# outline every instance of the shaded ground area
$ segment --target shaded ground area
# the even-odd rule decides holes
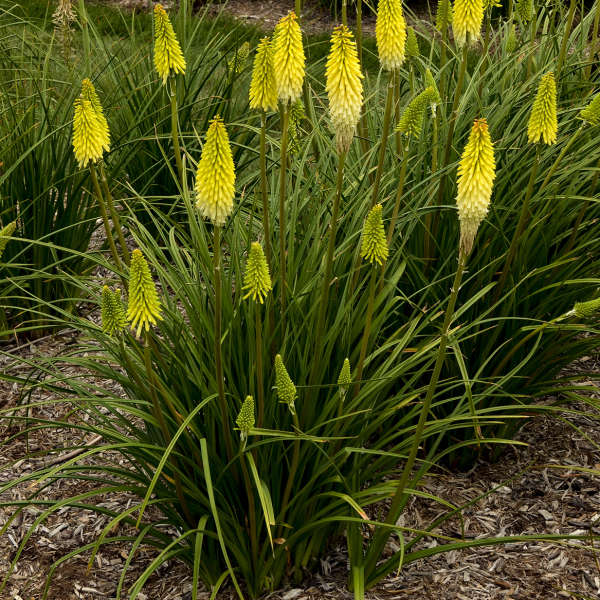
[[[435,472],[427,481],[423,490],[460,505],[496,489],[464,512],[464,531],[467,538],[540,533],[600,534],[600,450],[595,441],[600,440],[600,421],[569,410],[557,418],[537,417],[526,424],[517,438],[528,445],[510,447],[496,465],[481,461],[468,473]],[[600,565],[590,545],[580,541],[569,545],[543,542],[490,547],[446,554],[407,565],[397,577],[390,577],[368,595],[368,599],[451,600],[597,598],[600,593]],[[40,598],[51,563],[80,546],[95,541],[109,519],[85,510],[64,507],[36,529],[0,597],[13,600]],[[113,599],[130,547],[119,544],[101,549],[88,573],[89,552],[58,567],[48,595],[49,600],[94,599]],[[341,540],[321,562],[319,572],[304,583],[303,587],[283,590],[267,596],[273,600],[317,600],[352,599],[346,590],[347,560]],[[31,432],[29,436],[14,438],[0,453],[0,484],[30,472],[49,458],[23,459],[29,453],[46,451],[75,443],[70,429]],[[182,563],[167,563],[146,584],[141,600],[190,600],[191,574]],[[41,510],[29,508],[9,525],[0,545],[0,575],[5,576],[19,544]],[[413,498],[401,525],[422,528],[442,512],[439,505],[421,498]],[[59,355],[74,341],[69,331],[20,348],[15,352],[26,357],[38,354]],[[48,498],[62,498],[91,489],[87,483],[63,481],[50,486],[43,495]],[[142,548],[135,556],[124,589],[146,568],[156,552]],[[103,507],[122,512],[133,499],[124,494],[96,498]],[[584,373],[600,369],[600,357],[589,357],[574,366],[585,385]],[[65,415],[65,406],[51,403],[36,409],[37,415],[55,419],[58,411]],[[23,483],[0,501],[25,499],[33,489],[30,483]],[[19,423],[0,423],[0,442],[19,432]],[[3,382],[1,391],[7,405],[18,398],[18,387]],[[460,522],[456,518],[437,532],[460,537]],[[124,459],[113,453],[104,453],[93,460],[122,464]],[[12,509],[0,509],[0,527],[8,522]],[[131,528],[121,526],[113,535],[132,534]],[[9,361],[2,356],[0,367],[5,370]],[[229,592],[223,592],[218,598],[233,599]],[[209,600],[208,591],[198,598]],[[431,537],[426,544],[437,544]],[[51,399],[37,395],[36,400]]]

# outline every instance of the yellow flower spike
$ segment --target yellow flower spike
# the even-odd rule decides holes
[[[249,54],[250,48],[249,42],[246,41],[237,49],[233,56],[229,59],[228,64],[228,73],[238,75],[244,70]]]
[[[248,395],[244,401],[236,420],[236,424],[240,430],[240,436],[243,442],[246,440],[250,431],[254,428],[255,422],[255,404],[252,396]]]
[[[81,97],[90,102],[96,114],[102,130],[103,140],[103,145],[106,151],[109,151],[110,145],[110,134],[108,124],[104,114],[103,109],[93,83],[86,77],[82,82]]]
[[[594,96],[594,97],[590,103],[579,113],[579,118],[587,122],[593,126],[600,124],[600,92]]]
[[[16,221],[13,221],[1,229],[0,230],[0,259],[1,259],[4,251],[9,240],[13,235],[16,229]]]
[[[486,120],[482,118],[475,120],[468,141],[462,154],[458,169],[458,191],[456,200],[460,225],[460,250],[466,255],[470,254],[479,225],[487,214],[490,202],[495,174],[495,164],[494,151]]]
[[[95,163],[102,158],[104,151],[109,151],[106,138],[106,132],[102,123],[93,107],[92,102],[80,97],[75,100],[74,107],[73,137],[72,142],[76,159],[80,167],[85,167],[91,162]]]
[[[394,71],[400,68],[405,58],[406,30],[406,24],[403,15],[402,4],[401,0],[380,0],[378,7],[376,21],[376,41],[381,65],[385,70]]]
[[[438,0],[436,15],[436,28],[441,32],[445,25],[446,28],[451,25],[453,21],[453,9],[452,5],[451,0]]]
[[[254,62],[249,94],[250,108],[262,110],[266,112],[276,110],[277,106],[277,90],[273,59],[273,47],[269,37],[264,37],[258,45]]]
[[[107,285],[103,286],[101,302],[101,317],[102,331],[112,336],[124,330],[127,326],[127,320],[124,307],[121,301],[121,291],[118,289],[113,293]]]
[[[135,249],[131,255],[129,282],[127,319],[131,322],[132,329],[136,329],[136,336],[139,336],[142,329],[149,330],[151,324],[156,324],[157,320],[161,319],[161,307],[149,267],[142,253],[139,249]]]
[[[275,27],[273,39],[273,61],[278,98],[284,104],[293,103],[300,97],[305,74],[305,57],[302,39],[302,33],[295,13],[291,10]]]
[[[346,26],[342,25],[333,30],[331,41],[331,47],[326,66],[326,86],[329,102],[329,110],[336,139],[338,153],[344,153],[349,149],[359,119],[363,101],[362,76],[356,45],[351,32]]]
[[[195,189],[197,201],[196,205],[202,215],[210,219],[217,225],[222,225],[232,212],[235,189],[235,172],[233,158],[226,129],[221,117],[217,115],[210,123],[200,160],[198,164]]]
[[[558,128],[557,121],[557,98],[556,85],[553,72],[549,72],[542,77],[532,109],[528,125],[528,138],[530,143],[536,143],[541,140],[548,145],[553,145],[556,141]]]
[[[344,395],[347,393],[348,388],[352,382],[350,363],[349,359],[346,357],[344,361],[338,377],[337,383],[340,388],[341,393]]]
[[[372,264],[376,263],[379,265],[383,264],[388,258],[388,247],[382,219],[382,208],[381,204],[376,204],[370,211],[366,219],[362,233],[361,256]]]
[[[185,73],[186,63],[172,25],[168,16],[162,5],[156,4],[154,8],[155,35],[154,52],[154,62],[157,73],[162,79],[165,85],[170,74]]]
[[[296,396],[296,387],[291,379],[283,362],[280,354],[277,354],[275,358],[275,383],[277,391],[277,395],[280,401],[287,404],[292,414],[295,414],[295,408],[294,403]]]
[[[424,118],[427,107],[432,106],[439,102],[439,94],[436,88],[430,86],[410,101],[403,113],[395,130],[409,137],[415,137],[419,135],[421,131]]]
[[[249,290],[243,299],[251,298],[255,301],[262,303],[268,294],[272,289],[272,284],[267,262],[261,246],[258,242],[253,242],[251,245],[244,278],[243,290]]]
[[[592,300],[583,302],[576,302],[573,309],[572,313],[576,316],[580,318],[589,318],[595,316],[600,310],[600,297],[599,297]]]
[[[453,19],[453,30],[456,43],[460,46],[463,46],[469,34],[472,42],[479,39],[484,13],[484,4],[483,0],[456,0],[454,4]]]
[[[417,37],[415,31],[412,27],[407,27],[406,52],[406,56],[413,58],[420,56],[420,50]]]
[[[532,20],[534,16],[534,4],[533,0],[520,0],[516,3],[515,10],[516,13],[524,23],[526,23]]]

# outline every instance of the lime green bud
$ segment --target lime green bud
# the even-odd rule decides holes
[[[528,138],[531,143],[536,143],[541,140],[548,145],[553,145],[556,141],[558,128],[557,121],[557,98],[556,85],[553,73],[549,72],[542,77],[532,109],[528,125]]]
[[[262,304],[267,295],[272,289],[272,284],[266,259],[261,246],[256,242],[252,242],[245,272],[243,290],[249,290],[243,299],[251,297],[253,301],[258,301]]]
[[[426,88],[433,88],[435,93],[435,99],[431,106],[431,110],[434,117],[435,117],[437,106],[442,103],[441,97],[435,80],[429,68],[425,69],[425,84]]]
[[[594,126],[600,124],[600,92],[594,96],[594,97],[590,103],[580,112],[579,117],[581,119],[588,122],[589,124]]]
[[[250,431],[254,428],[255,422],[255,411],[254,400],[252,396],[248,395],[244,401],[236,420],[236,423],[240,430],[240,436],[243,441],[247,438]]]
[[[295,412],[294,401],[296,397],[296,387],[290,377],[283,362],[280,354],[277,354],[275,358],[275,383],[277,391],[277,395],[280,401],[287,404],[293,415]]]
[[[573,312],[577,317],[582,318],[589,318],[595,316],[600,310],[600,297],[599,297],[592,300],[583,302],[578,302],[574,304]]]
[[[300,146],[300,126],[302,121],[305,117],[305,112],[304,105],[301,98],[299,98],[292,105],[289,112],[288,127],[288,151],[292,156],[298,153]]]
[[[516,50],[518,43],[515,25],[512,21],[509,26],[507,34],[505,47],[507,53],[512,54]]]
[[[170,74],[185,73],[186,65],[181,49],[172,25],[168,16],[162,5],[158,4],[154,8],[155,38],[154,53],[154,63],[157,72],[165,84]]]
[[[524,23],[526,23],[532,20],[534,16],[534,4],[533,0],[519,0],[515,6],[515,12]]]
[[[372,264],[375,262],[380,265],[384,263],[388,257],[388,247],[383,224],[382,215],[382,208],[381,204],[376,204],[370,211],[366,219],[362,233],[361,256]]]
[[[452,5],[451,0],[438,0],[436,15],[436,27],[440,32],[444,31],[447,27],[451,25],[453,21],[453,9]]]
[[[1,229],[0,230],[0,260],[2,257],[2,255],[10,238],[12,237],[16,229],[16,221],[13,221]]]
[[[229,59],[228,64],[228,73],[235,75],[239,75],[244,70],[249,54],[249,48],[250,50],[249,42],[246,41],[237,49],[233,56]]]
[[[135,249],[132,253],[129,278],[128,305],[127,318],[131,321],[131,325],[134,330],[137,326],[136,335],[139,337],[141,330],[149,330],[151,324],[156,324],[157,320],[161,319],[161,307],[149,267],[144,257],[139,249]]]
[[[424,118],[427,107],[434,105],[438,102],[439,94],[434,87],[429,87],[413,98],[404,111],[397,126],[396,131],[406,135],[415,137],[419,135],[421,131]]]
[[[352,382],[352,379],[349,359],[345,358],[343,365],[339,374],[337,383],[343,396],[346,394],[349,387]]]
[[[127,320],[124,307],[121,298],[121,290],[116,289],[113,293],[107,285],[103,286],[101,302],[101,317],[102,331],[112,336],[119,333],[127,327]]]
[[[418,42],[416,34],[414,29],[411,26],[407,27],[406,52],[406,56],[414,58],[420,56],[420,51]]]
[[[501,8],[502,6],[501,2],[498,0],[483,0],[484,11],[490,10],[494,8]]]

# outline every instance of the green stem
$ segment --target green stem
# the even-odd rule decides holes
[[[221,321],[222,301],[221,294],[220,233],[220,226],[214,225],[214,232],[213,257],[215,304],[215,321],[214,326],[215,364],[217,388],[222,420],[222,425],[225,435],[225,440],[227,456],[230,461],[233,457],[233,451],[229,419],[229,413],[225,398],[223,368],[222,363],[221,330]]]
[[[250,532],[250,538],[252,553],[252,560],[259,556],[258,548],[256,516],[256,507],[253,489],[247,467],[245,461],[245,457],[244,450],[241,451],[240,461],[242,469],[242,473],[247,493],[248,501],[248,521]],[[255,568],[258,566],[254,564]]]
[[[337,231],[337,223],[342,193],[345,161],[347,152],[339,153],[338,160],[338,166],[336,188],[336,194],[334,200],[330,222],[328,247],[326,256],[324,277],[322,285],[316,329],[315,342],[316,340],[315,355],[312,361],[313,366],[310,381],[314,385],[323,350],[324,344],[324,340],[322,339],[328,305],[328,298],[329,294],[336,235]]]
[[[404,155],[404,152],[401,145],[400,150],[400,158],[402,163],[395,202],[387,234],[387,241],[388,247],[391,247],[392,238],[394,233],[397,219],[399,212],[403,192],[407,169],[408,157]]]
[[[359,359],[355,376],[356,382],[354,390],[354,397],[356,397],[360,390],[365,358],[371,332],[372,320],[374,305],[377,274],[377,269],[373,264],[371,271],[368,302],[367,311],[361,344]]]
[[[281,510],[279,516],[278,521],[283,524],[289,501],[294,480],[299,463],[300,445],[300,440],[296,439],[294,442],[292,462],[290,468],[289,475],[286,484],[282,501]],[[298,431],[301,431],[297,414],[294,410],[293,417],[294,425],[297,430],[296,435],[298,435]],[[278,537],[281,537],[282,525],[279,526]]]
[[[438,170],[438,132],[440,117],[440,111],[438,106],[434,117],[432,120],[433,129],[432,136],[432,162],[431,171],[433,177]],[[432,250],[432,244],[433,240],[431,235],[431,231],[433,216],[433,211],[429,210],[425,217],[424,248],[424,257],[427,265],[430,258]],[[430,206],[430,200],[426,205]]]
[[[84,0],[79,0],[79,14],[82,33],[86,73],[91,76],[91,50],[88,18]]]
[[[179,142],[178,121],[178,112],[177,105],[176,84],[175,75],[169,76],[168,91],[170,99],[171,113],[171,132],[176,164],[181,185],[183,190],[185,175],[182,160],[181,151]]]
[[[397,125],[400,120],[400,74],[397,70],[394,74],[394,91],[395,113],[395,121]],[[396,151],[397,155],[401,155],[402,145],[402,135],[400,131],[395,131],[396,147]],[[411,67],[411,74],[412,72],[412,65]]]
[[[388,86],[383,123],[383,128],[381,134],[378,163],[372,191],[371,208],[377,203],[381,178],[382,176],[388,137],[394,100],[395,82],[395,73],[390,71]]]
[[[413,437],[411,448],[389,510],[385,520],[385,524],[395,524],[406,498],[406,488],[411,476],[421,441],[422,436],[445,358],[449,334],[449,330],[454,314],[455,307],[462,278],[468,255],[461,251],[459,255],[458,267],[455,276],[442,328],[437,357],[420,415]],[[391,529],[377,529],[373,537],[366,558],[365,569],[368,577],[372,574],[383,549],[391,533]]]
[[[347,0],[342,0],[342,24],[347,27],[348,22],[347,19]]]
[[[556,159],[552,166],[549,170],[539,190],[540,193],[545,189],[556,170],[567,152],[579,136],[583,129],[583,123],[571,137],[567,143],[562,149],[559,155]]]
[[[90,161],[90,173],[95,193],[96,194],[107,238],[116,267],[120,270],[122,269],[122,264],[118,254],[112,233],[105,202],[104,201],[96,173],[94,164]]]
[[[295,12],[298,18],[300,18],[302,10],[302,0],[295,0]]]
[[[535,180],[539,165],[539,149],[536,145],[536,155],[531,169],[529,181],[524,201],[522,205],[521,211],[518,223],[512,238],[502,272],[497,285],[492,305],[498,301],[502,292],[520,241],[522,235],[529,217],[529,203],[532,196]]]
[[[286,190],[287,152],[288,140],[289,106],[285,105],[283,109],[282,129],[281,138],[279,203],[279,223],[280,269],[280,296],[281,312],[280,316],[281,328],[281,341],[285,336],[286,298],[287,275],[286,270],[286,217],[285,212]]]
[[[589,80],[591,73],[592,66],[594,63],[595,57],[598,51],[600,43],[599,35],[600,21],[600,0],[596,0],[595,5],[595,14],[592,32],[590,49],[589,62],[585,69],[584,74],[586,79]]]
[[[105,171],[101,162],[100,165],[100,178],[112,220],[117,233],[125,264],[129,267],[130,261],[130,254],[124,236],[119,217],[114,205],[114,201],[109,186]]]
[[[363,46],[362,23],[362,0],[356,0],[356,33],[357,51],[360,64],[362,65],[363,61]]]
[[[565,30],[563,36],[556,69],[556,80],[560,81],[561,72],[563,67],[566,54],[566,50],[571,31],[574,18],[577,0],[570,0],[569,10]]]
[[[263,426],[264,416],[264,379],[262,359],[263,346],[262,339],[262,323],[259,304],[255,302],[255,326],[256,348],[256,364],[257,386],[258,415],[257,425],[259,429]]]
[[[527,80],[531,77],[533,72],[533,68],[534,52],[536,40],[537,26],[537,16],[534,11],[531,17],[530,28],[530,52],[528,60],[527,73]]]

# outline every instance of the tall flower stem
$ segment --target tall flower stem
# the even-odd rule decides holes
[[[592,66],[594,62],[596,54],[597,54],[600,46],[599,34],[600,24],[600,0],[596,0],[595,5],[595,13],[592,31],[590,48],[589,61],[584,71],[584,75],[587,80],[589,80],[591,75]]]
[[[363,46],[362,23],[362,0],[356,0],[356,34],[357,52],[360,64],[362,65],[363,59]],[[597,11],[598,14],[598,8]]]
[[[444,172],[449,165],[455,127],[458,114],[458,109],[466,72],[469,40],[467,36],[463,49],[457,82],[455,89],[451,115],[449,123],[441,168]],[[438,189],[437,200],[436,206],[441,206],[443,202],[445,192],[447,177],[446,173],[440,174],[440,181]],[[432,230],[432,236],[435,237],[439,221],[439,212],[433,217]],[[431,259],[433,255],[433,248],[430,246],[430,253],[425,259]]]
[[[347,26],[347,0],[342,0],[342,24],[346,26]]]
[[[278,518],[278,522],[283,523],[288,506],[294,479],[298,468],[300,451],[300,439],[294,440],[292,461],[282,500],[280,513]],[[300,429],[299,420],[296,412],[294,411],[293,416],[293,420],[297,436]],[[281,537],[282,526],[279,527],[278,537]]]
[[[125,241],[123,231],[121,225],[119,216],[114,205],[114,200],[112,196],[104,168],[101,162],[100,164],[100,178],[105,195],[112,221],[116,230],[123,256],[125,264],[129,267],[130,261],[130,255],[129,250]]]
[[[85,5],[85,0],[79,0],[79,16],[82,33],[86,70],[87,74],[91,72],[91,50],[89,30],[89,25],[87,11]]]
[[[552,166],[548,171],[539,191],[542,192],[546,187],[550,181],[556,170],[562,161],[567,152],[578,138],[581,133],[583,129],[583,123],[575,132],[564,146]]]
[[[260,305],[259,303],[255,303],[255,327],[256,349],[256,366],[257,386],[258,416],[257,425],[260,429],[263,425],[264,415],[264,378],[262,358],[263,347],[262,336],[262,323]]]
[[[432,156],[431,171],[433,177],[438,169],[438,136],[440,117],[439,107],[432,121]],[[430,209],[425,216],[424,249],[424,257],[430,257],[432,254],[432,250],[431,246],[433,241],[431,233],[432,222],[434,214]],[[428,202],[428,206],[432,203]]]
[[[185,175],[183,165],[179,140],[178,121],[177,99],[176,92],[176,75],[172,74],[169,76],[168,91],[170,99],[171,115],[171,132],[176,164],[181,185],[183,190]]]
[[[221,264],[220,257],[221,251],[220,246],[221,238],[220,240],[221,227],[215,224],[214,229],[213,258],[215,305],[214,339],[215,349],[215,365],[218,397],[220,406],[222,421],[222,425],[225,435],[225,441],[228,459],[231,460],[233,456],[233,451],[229,419],[229,413],[225,398],[223,368],[222,363],[221,332],[221,316],[222,308],[221,285]]]
[[[395,229],[397,219],[399,212],[401,201],[403,195],[404,185],[406,177],[408,157],[406,156],[401,143],[400,152],[401,167],[395,202],[387,234],[387,241],[388,247],[390,247]]]
[[[368,301],[367,310],[360,351],[355,378],[356,382],[354,389],[354,397],[356,397],[360,390],[365,358],[371,332],[372,320],[374,308],[375,295],[377,275],[377,269],[373,266],[371,270]]]
[[[91,161],[90,164],[90,174],[95,193],[97,198],[108,242],[116,267],[120,270],[122,269],[122,264],[116,247],[109,220],[105,203],[97,177],[95,166]]]
[[[316,329],[316,334],[315,338],[316,342],[315,355],[312,362],[313,366],[310,381],[314,384],[324,344],[322,337],[326,318],[334,252],[337,229],[337,223],[342,192],[345,161],[347,153],[343,152],[338,155],[338,166],[336,188],[336,193],[333,205],[329,231],[329,237],[328,246],[325,264],[325,271],[322,285]]]
[[[265,242],[265,252],[269,273],[273,274],[272,264],[273,256],[271,242],[270,218],[266,160],[266,137],[267,119],[266,114],[263,110],[261,117],[260,148],[259,152],[261,183],[262,211],[262,220]],[[272,302],[267,309],[267,326],[270,339],[274,344],[274,315]]]
[[[522,235],[529,217],[529,203],[533,194],[533,190],[539,166],[539,149],[536,145],[536,152],[534,161],[530,172],[530,176],[518,223],[512,238],[502,272],[497,284],[492,304],[495,304],[499,299],[504,287]]]
[[[425,426],[446,354],[450,326],[453,318],[458,294],[468,255],[460,250],[458,265],[445,314],[436,360],[419,418],[413,437],[411,448],[385,520],[385,524],[395,524],[406,501],[406,488],[409,482],[416,459]],[[366,556],[365,569],[368,578],[372,574],[383,549],[391,533],[389,528],[384,529],[380,528],[374,534]]]
[[[286,217],[285,212],[287,169],[287,157],[289,114],[289,106],[286,104],[283,108],[282,128],[281,137],[280,164],[279,208],[279,229],[280,271],[280,298],[281,312],[280,316],[281,328],[281,340],[285,335],[287,271],[286,273]]]
[[[250,533],[250,541],[252,552],[252,557],[257,557],[258,555],[257,527],[256,520],[256,510],[254,493],[247,467],[245,461],[245,450],[241,450],[240,461],[244,482],[246,489],[248,501],[248,522]]]
[[[556,70],[556,80],[560,81],[561,72],[566,54],[566,49],[571,32],[577,3],[577,0],[570,0],[569,13],[568,11],[567,21],[562,40]]]
[[[527,73],[527,79],[529,79],[533,72],[534,48],[535,48],[537,29],[537,17],[534,11],[531,17],[530,28],[530,52],[528,60]]]
[[[400,104],[400,75],[397,70],[394,75],[394,91],[395,113],[395,118],[396,125],[400,120],[400,115],[401,111]],[[401,154],[402,146],[402,135],[400,131],[395,131],[396,147],[396,152],[399,156]],[[412,64],[411,66],[411,82],[412,80]],[[411,84],[411,93],[412,91],[412,82]]]
[[[382,131],[381,136],[378,160],[377,168],[372,190],[371,207],[375,205],[377,201],[384,163],[391,120],[393,104],[394,104],[395,78],[395,72],[390,72],[387,93]]]

